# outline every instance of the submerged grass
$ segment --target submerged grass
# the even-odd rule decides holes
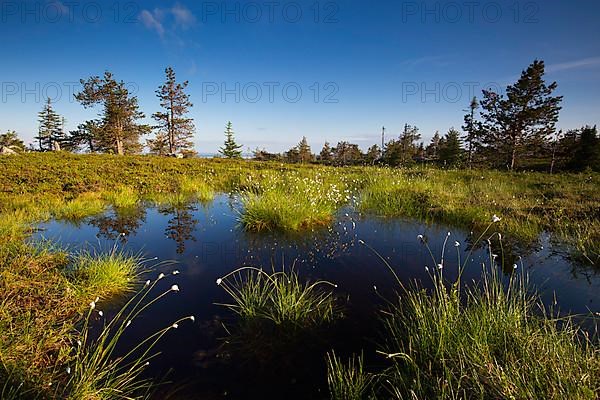
[[[353,355],[346,364],[333,352],[327,354],[326,360],[327,364],[327,378],[329,391],[331,400],[366,400],[375,398],[373,391],[374,376],[365,371],[363,356],[359,356]]]
[[[257,363],[264,368],[271,368],[280,364],[293,363],[295,358],[302,357],[311,347],[318,347],[325,338],[327,329],[333,322],[342,317],[341,310],[331,290],[335,285],[326,281],[317,281],[313,283],[303,283],[294,270],[269,273],[253,267],[243,267],[217,280],[217,284],[225,290],[232,299],[232,303],[221,304],[234,312],[239,318],[231,328],[225,343],[228,349],[237,357]]]

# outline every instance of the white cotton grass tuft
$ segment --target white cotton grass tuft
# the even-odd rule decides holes
[[[145,282],[145,286],[149,286],[151,282],[152,281],[148,280]]]
[[[170,290],[175,292],[179,292],[180,290],[178,285],[176,284],[175,284],[171,286]]]
[[[218,278],[216,281],[217,286],[218,285],[221,285],[223,281],[222,278]]]
[[[173,323],[171,326],[171,328],[176,329],[180,326],[176,323]]]
[[[101,318],[104,314],[103,311],[99,310],[98,313]]]
[[[172,273],[172,275],[176,275],[180,274],[180,271],[178,270],[174,270]]]
[[[164,278],[165,277],[164,273],[160,273],[158,276],[157,280],[160,280]]]
[[[71,369],[70,366],[67,366],[66,369],[66,373],[69,374],[71,373]]]
[[[193,315],[188,318],[193,322],[195,322],[195,315],[194,317]]]
[[[456,247],[460,247],[460,243],[457,241],[455,241],[454,246]]]
[[[501,218],[494,214],[492,218],[492,222],[495,223],[499,222],[500,220],[501,222]]]
[[[96,305],[96,303],[97,302],[93,301],[89,304],[91,310],[95,309]]]
[[[513,269],[517,269],[518,267],[517,263],[516,265],[515,263],[513,266]]]
[[[441,263],[437,264],[437,268],[440,270],[442,270],[444,266],[442,265],[444,264]]]
[[[417,235],[417,237],[419,240],[423,240],[424,238],[425,237],[421,234]]]
[[[131,325],[132,321],[130,320],[129,319],[126,323],[125,327],[129,327]]]

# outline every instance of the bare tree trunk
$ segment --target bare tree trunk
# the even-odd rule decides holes
[[[512,151],[511,161],[510,170],[513,171],[516,163],[516,145],[514,145]]]

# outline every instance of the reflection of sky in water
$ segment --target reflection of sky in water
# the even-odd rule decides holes
[[[369,244],[393,266],[400,279],[407,282],[417,278],[427,284],[428,276],[425,267],[434,265],[428,251],[416,238],[423,233],[428,239],[433,253],[439,263],[442,245],[448,229],[442,226],[426,225],[412,221],[365,218],[342,212],[333,227],[292,235],[269,233],[260,234],[244,232],[237,223],[238,207],[232,199],[222,196],[209,206],[196,205],[177,210],[166,208],[149,208],[118,214],[112,212],[77,225],[63,222],[43,223],[37,236],[52,239],[74,250],[86,245],[107,250],[120,240],[128,251],[141,252],[148,258],[158,257],[158,261],[173,260],[178,263],[173,266],[161,266],[149,276],[158,275],[158,271],[180,270],[180,275],[166,279],[161,288],[167,289],[173,283],[178,283],[182,291],[163,300],[132,326],[132,341],[138,340],[184,316],[195,315],[199,323],[170,333],[159,349],[164,352],[160,360],[169,365],[188,369],[194,351],[205,348],[211,319],[224,310],[213,303],[228,301],[223,292],[215,285],[216,279],[243,265],[261,266],[265,269],[295,266],[300,273],[310,279],[326,279],[338,284],[340,292],[349,297],[351,306],[366,316],[377,297],[372,286],[387,297],[395,287],[393,277],[374,252],[358,243],[359,238]],[[523,255],[523,263],[532,283],[543,291],[543,298],[549,305],[555,292],[561,309],[580,313],[600,311],[600,276],[590,270],[574,266],[553,251],[549,238],[542,236],[540,249]],[[454,229],[448,241],[444,270],[447,277],[455,278],[458,264],[454,242],[458,240],[461,259],[468,254],[468,234]],[[465,271],[465,280],[475,279],[481,271],[481,263],[490,259],[486,249],[475,249]]]

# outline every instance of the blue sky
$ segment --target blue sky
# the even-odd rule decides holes
[[[1,81],[0,94],[0,131],[15,130],[29,143],[37,130],[36,115],[47,95],[55,99],[57,111],[66,118],[68,130],[95,116],[99,110],[86,110],[71,98],[79,80],[109,70],[131,86],[148,118],[159,107],[154,92],[164,78],[164,67],[173,66],[180,80],[190,80],[189,92],[194,103],[191,115],[197,123],[196,147],[199,152],[215,152],[222,142],[225,123],[232,120],[238,141],[248,148],[264,147],[272,151],[286,150],[306,135],[314,151],[319,151],[324,142],[352,141],[364,148],[380,141],[381,126],[385,125],[389,136],[397,136],[405,122],[419,127],[426,142],[436,130],[443,132],[460,125],[471,95],[480,93],[483,87],[504,87],[518,78],[520,71],[537,58],[547,62],[547,79],[559,82],[558,93],[565,96],[559,127],[568,128],[600,123],[600,25],[597,21],[600,7],[598,0],[482,1],[203,1],[20,1],[0,0]]]

